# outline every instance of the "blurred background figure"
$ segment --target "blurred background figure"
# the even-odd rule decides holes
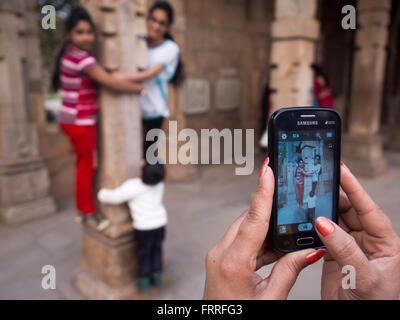
[[[143,81],[146,90],[145,94],[141,96],[140,102],[142,113],[143,136],[144,140],[143,145],[143,156],[145,159],[147,150],[154,141],[146,141],[146,133],[152,129],[161,129],[164,121],[170,114],[168,106],[168,82],[170,82],[175,86],[179,86],[183,81],[184,75],[183,64],[180,58],[180,51],[179,47],[174,41],[170,33],[170,28],[174,21],[174,12],[172,7],[167,1],[157,1],[150,7],[147,19],[147,68],[134,75],[128,77],[128,80],[135,81]]]
[[[270,115],[271,105],[270,97],[271,93],[271,90],[268,83],[267,83],[264,88],[262,96],[260,105],[261,113],[261,128],[262,136],[261,136],[259,144],[261,149],[265,152],[268,145],[268,135],[267,126]]]
[[[335,108],[334,98],[332,90],[328,76],[326,74],[320,66],[316,64],[312,64],[311,67],[314,73],[313,86],[313,94],[314,98],[313,105],[315,106],[329,108]]]
[[[127,180],[118,187],[114,189],[110,189],[102,188],[98,194],[98,199],[104,203],[116,205],[124,203],[128,203],[133,222],[134,232],[137,244],[135,249],[138,260],[138,276],[137,287],[140,292],[148,292],[151,284],[156,287],[160,288],[162,284],[162,244],[165,238],[167,219],[167,211],[163,204],[165,169],[164,165],[157,163],[152,165],[143,160],[138,177]]]

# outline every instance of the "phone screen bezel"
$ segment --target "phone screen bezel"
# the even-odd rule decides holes
[[[277,134],[279,131],[312,130],[334,130],[334,164],[332,196],[332,220],[337,223],[338,217],[337,213],[339,197],[340,171],[341,137],[341,119],[338,113],[334,109],[311,107],[297,107],[295,108],[280,109],[272,115],[269,124],[268,144],[269,148],[268,153],[270,157],[270,164],[276,178],[278,171],[278,138]],[[282,252],[290,252],[308,248],[316,248],[325,247],[315,231],[305,231],[292,234],[278,234],[278,228],[277,209],[278,181],[277,177],[275,180],[275,188],[269,234],[272,239],[273,247]],[[297,239],[305,237],[314,237],[314,244],[297,246]],[[318,125],[299,125],[297,121],[303,121],[308,120],[318,121]],[[302,118],[301,115],[315,115],[315,118]],[[325,123],[330,120],[329,124]]]

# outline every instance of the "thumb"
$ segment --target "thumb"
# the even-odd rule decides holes
[[[280,259],[278,261],[274,266],[269,277],[263,281],[268,281],[268,294],[272,293],[275,299],[286,299],[291,289],[295,283],[300,272],[307,266],[319,260],[327,251],[323,249],[316,250],[312,249],[307,249],[287,254]]]
[[[236,237],[231,246],[231,247],[245,262],[254,257],[254,256],[260,249],[265,240],[269,226],[274,190],[274,176],[272,170],[268,165],[269,158],[267,158],[262,168],[256,193],[253,197],[250,208],[245,216],[238,229]]]

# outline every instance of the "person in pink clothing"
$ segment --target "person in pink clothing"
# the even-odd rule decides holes
[[[296,195],[297,201],[300,207],[303,205],[303,201],[304,181],[305,172],[304,167],[304,161],[300,157],[297,162],[297,167],[295,173],[295,177]]]
[[[90,16],[83,7],[75,7],[71,12],[65,23],[66,38],[56,59],[55,67],[52,79],[52,87],[54,91],[60,90],[62,101],[61,109],[57,116],[58,123],[71,142],[76,156],[76,197],[76,207],[79,213],[77,220],[87,222],[100,230],[104,230],[108,225],[107,221],[103,220],[97,215],[92,192],[92,187],[94,172],[94,154],[96,143],[96,127],[98,107],[97,98],[97,83],[116,91],[139,93],[143,91],[143,85],[125,80],[119,76],[108,73],[99,65],[95,57],[90,52],[95,42],[95,26]]]
[[[315,102],[318,107],[335,108],[335,104],[331,86],[329,80],[327,76],[320,66],[313,64],[312,68],[314,72],[314,76],[313,93],[316,101]]]

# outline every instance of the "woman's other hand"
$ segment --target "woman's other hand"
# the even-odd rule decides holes
[[[311,249],[294,252],[284,255],[272,249],[270,244],[266,239],[270,219],[274,189],[274,178],[272,170],[268,166],[268,158],[261,169],[257,191],[252,200],[250,208],[234,221],[223,237],[208,253],[206,259],[206,279],[204,295],[204,299],[286,299],[300,272],[306,266],[315,262],[325,254],[325,250],[315,250]],[[277,261],[268,277],[264,279],[255,272],[263,266],[274,262]]]
[[[321,294],[323,299],[398,299],[400,291],[400,238],[396,233],[389,219],[385,214],[370,197],[347,167],[342,162],[341,169],[341,185],[344,192],[340,195],[339,212],[339,226],[326,218],[321,217],[316,220],[316,229],[328,252],[325,258],[323,269]],[[343,274],[341,269],[345,266],[352,266],[355,273],[355,288],[344,289],[342,285]]]

